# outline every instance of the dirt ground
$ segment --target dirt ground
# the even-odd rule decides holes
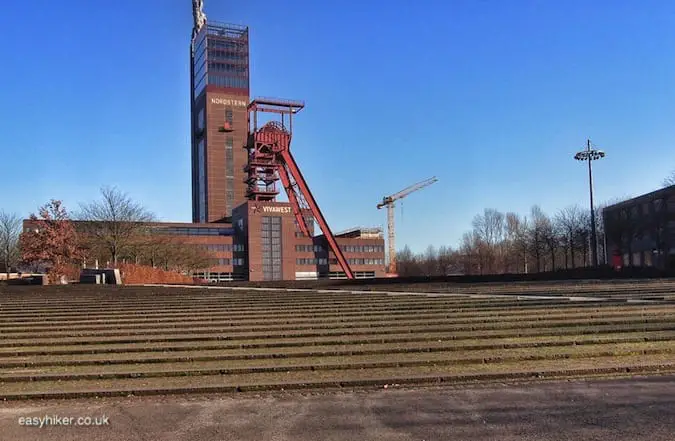
[[[0,403],[0,440],[94,441],[99,440],[198,440],[202,441],[241,440],[271,441],[336,440],[501,440],[632,440],[666,441],[675,439],[675,377],[652,377],[625,380],[571,381],[520,385],[495,385],[406,389],[391,387],[386,389],[339,392],[253,394],[54,401],[12,402]],[[26,425],[26,418],[39,417],[44,420],[45,415],[55,418],[72,417],[76,425],[78,418],[90,417],[103,425],[76,426],[52,425],[40,428]]]

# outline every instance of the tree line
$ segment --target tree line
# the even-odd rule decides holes
[[[591,249],[590,245],[591,229],[590,210],[585,210],[576,205],[564,208],[551,217],[536,204],[531,209],[528,217],[511,212],[504,213],[494,209],[487,209],[473,218],[471,230],[464,233],[457,248],[444,246],[437,248],[430,246],[423,253],[415,254],[407,247],[398,253],[398,272],[401,276],[466,274],[471,275],[540,272],[589,266],[591,262]],[[601,206],[595,210],[599,263],[604,264],[605,247]]]
[[[423,253],[413,253],[408,246],[397,252],[397,272],[402,276],[425,276],[463,274],[471,275],[540,272],[591,266],[591,221],[590,210],[575,205],[567,207],[550,216],[536,205],[531,208],[529,216],[522,216],[512,212],[503,213],[495,209],[487,209],[473,218],[471,230],[464,233],[458,247],[442,246],[437,248],[430,245]],[[633,263],[632,247],[633,239],[639,237],[644,228],[649,227],[656,231],[662,231],[666,218],[662,215],[650,216],[649,221],[652,225],[643,225],[644,218],[631,212],[626,212],[607,223],[610,231],[604,231],[603,208],[623,200],[617,199],[600,205],[594,210],[597,239],[598,261],[600,265],[610,263],[605,249],[606,241],[617,244],[629,254],[629,264]],[[661,182],[663,187],[675,185],[675,170]],[[665,236],[655,237],[658,253],[665,245]]]
[[[215,264],[213,255],[202,248],[186,246],[174,237],[159,234],[148,224],[156,220],[155,215],[117,189],[104,187],[99,200],[81,204],[78,212],[71,216],[60,201],[52,200],[29,217],[38,226],[37,231],[22,232],[22,219],[17,215],[0,210],[0,272],[21,266],[31,270],[42,270],[46,267],[60,268],[67,264],[92,265],[97,261],[104,266],[114,266],[121,262],[144,264],[169,270],[188,271],[207,268]],[[407,246],[397,253],[398,271],[400,275],[490,274],[535,272],[574,268],[590,265],[590,211],[577,205],[564,208],[551,217],[535,204],[527,217],[511,212],[503,213],[495,209],[487,209],[473,218],[471,230],[464,233],[458,247],[442,246],[438,248],[430,246],[423,253],[415,254]],[[605,264],[605,236],[613,243],[619,244],[629,252],[633,237],[641,229],[637,219],[630,216],[613,223],[609,231],[605,232],[601,206],[595,211],[599,264]],[[663,182],[663,186],[675,185],[675,170]]]
[[[29,215],[31,228],[22,232],[22,219],[17,215],[0,212],[0,262],[7,273],[13,268],[21,267],[24,271],[41,272],[47,271],[58,276],[68,273],[67,268],[75,265],[92,267],[98,264],[105,267],[114,267],[121,263],[131,263],[147,265],[164,269],[185,272],[206,268],[215,265],[215,256],[200,246],[188,246],[175,237],[161,233],[150,224],[156,220],[156,216],[124,193],[115,188],[106,187],[101,190],[101,199],[79,205],[79,210],[72,215],[59,200],[52,200],[38,209],[38,213]]]

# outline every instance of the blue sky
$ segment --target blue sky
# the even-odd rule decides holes
[[[307,108],[296,118],[293,152],[334,231],[354,225],[386,225],[385,212],[374,207],[382,197],[435,174],[440,182],[406,198],[397,211],[397,243],[421,251],[429,244],[455,246],[475,214],[488,207],[525,214],[534,203],[550,213],[570,204],[588,205],[586,169],[571,158],[588,137],[608,154],[595,167],[596,198],[600,201],[652,191],[675,166],[675,3],[667,0],[621,1],[500,1],[494,0],[326,2],[303,0],[282,2],[205,0],[205,12],[212,20],[250,25],[252,95],[305,99]],[[189,43],[192,21],[190,0],[28,1],[4,3],[0,21],[0,158],[0,208],[26,215],[51,198],[61,198],[68,208],[97,197],[101,185],[116,185],[167,221],[190,221],[189,84]]]

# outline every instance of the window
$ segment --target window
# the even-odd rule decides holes
[[[205,183],[206,175],[206,160],[204,146],[204,139],[200,139],[198,146],[198,181],[199,203],[198,207],[199,213],[199,217],[201,223],[206,222],[206,181]]]
[[[670,213],[675,213],[675,196],[671,196],[666,202],[667,206],[667,211]]]
[[[214,85],[218,87],[239,88],[248,88],[248,79],[246,76],[246,72],[243,72],[243,76],[229,77],[231,76],[222,76],[215,74],[210,73],[208,76],[208,84]],[[209,69],[216,66],[210,63]]]
[[[219,258],[218,261],[219,265],[230,265],[230,259],[226,258]]]
[[[205,127],[205,109],[201,108],[199,111],[197,119],[197,127],[199,131],[203,131]]]
[[[225,112],[225,121],[228,122],[232,127],[233,121],[233,113],[232,109],[228,108]],[[230,147],[232,141],[231,137],[229,139],[230,143]]]
[[[232,184],[229,178],[228,179],[228,188],[226,191],[226,196],[227,206],[231,211],[234,207],[234,191],[231,186]]]

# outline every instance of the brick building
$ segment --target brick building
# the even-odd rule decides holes
[[[603,211],[603,218],[607,253],[607,257],[612,261],[612,256],[619,257],[623,266],[651,266],[662,269],[675,269],[675,185],[674,185],[606,207]]]
[[[246,148],[249,137],[249,33],[247,27],[207,22],[194,30],[190,48],[191,70],[190,101],[191,105],[192,223],[154,223],[150,225],[157,234],[171,235],[186,245],[202,247],[216,259],[217,265],[195,272],[196,276],[212,281],[247,280],[284,280],[345,277],[323,235],[316,235],[310,227],[311,237],[301,234],[289,203],[280,202],[255,202],[247,200],[248,178],[246,169],[250,156]],[[381,277],[385,275],[384,256],[384,241],[381,230],[356,227],[334,236],[356,277]],[[28,220],[24,220],[24,231],[36,227]],[[307,212],[308,225],[314,225]]]

